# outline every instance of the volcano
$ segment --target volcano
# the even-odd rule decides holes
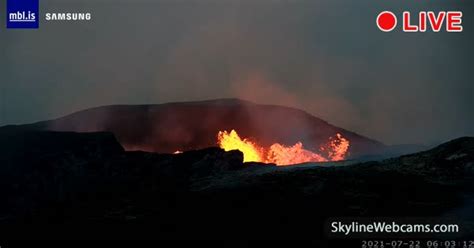
[[[439,219],[452,216],[463,229],[447,238],[471,238],[473,230],[474,137],[460,137],[425,151],[383,160],[370,161],[348,160],[335,162],[298,164],[288,167],[280,167],[275,163],[246,161],[246,150],[226,149],[227,144],[242,143],[255,150],[276,146],[280,150],[307,148],[327,143],[328,137],[343,138],[350,142],[351,156],[374,152],[386,147],[380,143],[335,126],[297,109],[270,105],[261,105],[239,100],[230,99],[200,102],[129,106],[106,106],[82,111],[54,120],[25,125],[0,127],[0,238],[55,239],[59,237],[73,239],[208,239],[223,238],[234,239],[285,238],[312,241],[319,247],[354,247],[347,245],[331,245],[350,242],[326,237],[327,220],[345,216],[375,220],[381,216],[391,216],[398,219],[408,216]],[[434,240],[433,232],[422,236]]]
[[[171,103],[152,105],[116,105],[93,108],[77,112],[57,119],[24,125],[23,128],[35,130],[85,132],[112,132],[126,150],[137,150],[162,153],[200,149],[217,146],[216,137],[219,132],[227,130],[237,130],[241,137],[249,137],[262,146],[269,147],[276,143],[282,146],[294,147],[303,144],[305,148],[315,150],[327,144],[329,138],[339,135],[350,141],[346,159],[371,154],[376,154],[385,148],[385,144],[333,125],[304,111],[295,108],[273,105],[265,105],[237,99],[220,99],[206,101]]]

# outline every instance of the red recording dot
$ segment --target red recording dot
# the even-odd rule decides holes
[[[395,15],[392,12],[388,11],[382,11],[377,17],[376,23],[377,23],[378,28],[382,31],[387,32],[392,31],[395,27],[397,23],[397,19]]]

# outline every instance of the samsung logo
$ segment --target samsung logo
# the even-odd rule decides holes
[[[45,18],[48,21],[88,21],[92,19],[91,13],[46,13]]]

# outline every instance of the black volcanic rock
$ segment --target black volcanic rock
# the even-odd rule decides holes
[[[82,157],[105,156],[123,152],[124,150],[118,142],[113,134],[105,132],[99,133],[87,133],[81,134],[70,132],[52,132],[22,131],[13,131],[0,134],[0,142],[1,158],[15,157],[24,159],[53,156],[61,156],[57,153],[70,153]]]
[[[451,141],[428,151],[378,162],[356,163],[319,163],[288,167],[242,162],[242,154],[238,151],[226,152],[218,148],[209,148],[176,154],[165,154],[123,151],[111,133],[15,132],[10,130],[11,135],[2,132],[0,139],[3,150],[0,154],[0,196],[2,200],[0,207],[0,227],[7,227],[0,233],[0,237],[24,237],[58,238],[58,230],[51,231],[46,224],[57,223],[77,227],[77,232],[63,231],[60,237],[81,238],[184,238],[188,237],[246,239],[250,238],[269,239],[293,238],[310,239],[324,245],[323,225],[329,217],[352,216],[374,218],[385,216],[396,217],[412,216],[438,218],[449,216],[462,226],[464,232],[457,237],[467,238],[474,229],[474,216],[468,215],[474,207],[471,200],[474,195],[473,185],[474,138],[462,138]],[[14,232],[10,225],[27,223],[43,225],[32,233]],[[95,227],[101,223],[114,224],[107,228]]]
[[[171,153],[177,150],[187,150],[200,149],[216,145],[216,138],[218,131],[235,129],[243,137],[252,137],[261,144],[266,146],[278,142],[288,145],[292,145],[301,140],[308,149],[317,151],[320,145],[328,143],[328,138],[340,133],[351,141],[349,151],[352,157],[368,154],[379,153],[386,147],[381,143],[332,125],[303,111],[293,108],[271,105],[262,105],[236,99],[223,99],[198,102],[170,103],[157,105],[118,105],[101,107],[84,110],[58,119],[22,126],[27,129],[61,131],[88,132],[98,132],[105,131],[114,133],[121,144],[128,150],[136,150]]]
[[[384,168],[396,169],[408,171],[427,173],[435,173],[447,175],[454,173],[463,174],[470,174],[474,173],[474,138],[470,137],[464,137],[447,142],[427,151],[421,152],[383,161]]]

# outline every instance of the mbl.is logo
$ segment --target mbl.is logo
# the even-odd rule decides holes
[[[37,29],[39,26],[39,0],[7,0],[7,28],[16,28],[33,29]]]

